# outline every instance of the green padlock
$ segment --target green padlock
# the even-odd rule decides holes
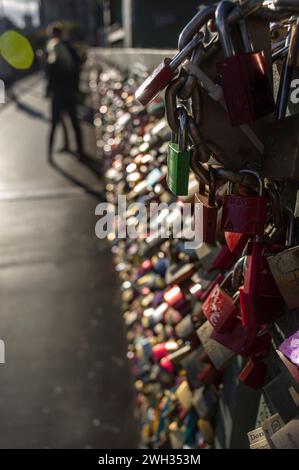
[[[175,142],[176,139],[169,143],[167,165],[168,169],[167,174],[167,185],[171,192],[176,196],[187,196],[188,194],[189,181],[190,163],[190,150],[188,150],[188,142],[187,113],[185,109],[181,107],[178,109],[179,125],[178,143]]]

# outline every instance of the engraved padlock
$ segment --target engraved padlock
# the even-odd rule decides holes
[[[202,312],[217,332],[223,332],[229,329],[229,328],[239,313],[239,310],[236,305],[236,300],[227,288],[230,283],[230,289],[232,288],[231,283],[233,272],[231,270],[227,275],[222,283],[216,285],[202,306]]]

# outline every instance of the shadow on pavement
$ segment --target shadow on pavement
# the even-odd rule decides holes
[[[69,181],[77,186],[81,188],[87,193],[98,200],[102,202],[106,202],[106,198],[104,192],[93,189],[83,182],[79,180],[59,165],[55,162],[53,158],[49,160],[49,164],[58,172]],[[85,155],[80,161],[80,163],[88,167],[88,169],[94,173],[98,176],[100,176],[99,168],[99,164],[93,159]]]

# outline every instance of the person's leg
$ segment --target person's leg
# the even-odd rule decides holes
[[[70,117],[71,121],[75,134],[77,149],[79,156],[83,156],[83,151],[82,134],[77,114],[76,103],[75,98],[74,100],[70,100],[67,107],[67,111]]]
[[[60,119],[61,112],[61,108],[59,99],[56,98],[58,97],[53,97],[52,100],[52,107],[51,126],[49,140],[48,155],[48,159],[51,160],[52,158],[53,150],[54,138],[56,129]]]
[[[66,120],[66,117],[64,113],[62,113],[60,117],[60,119],[62,127],[64,140],[64,144],[61,150],[63,152],[69,152],[70,149],[68,132]]]

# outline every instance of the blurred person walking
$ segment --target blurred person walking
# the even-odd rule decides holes
[[[69,151],[69,144],[67,130],[65,120],[65,115],[69,115],[75,134],[77,147],[78,159],[83,155],[82,140],[82,135],[79,122],[77,115],[77,102],[79,90],[79,85],[81,61],[75,49],[71,44],[63,38],[63,27],[59,22],[48,26],[48,32],[49,40],[47,46],[46,72],[47,82],[47,97],[51,97],[51,127],[49,139],[48,154],[48,158],[50,162],[52,161],[54,140],[55,132],[59,123],[61,123],[63,127],[65,144],[63,150]]]

